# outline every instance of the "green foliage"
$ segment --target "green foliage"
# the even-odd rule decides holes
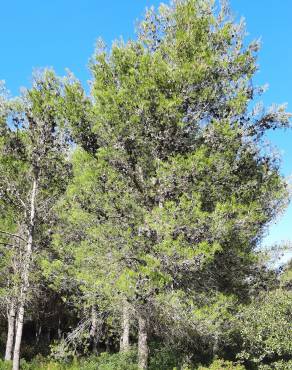
[[[208,367],[199,367],[198,370],[208,370],[206,369],[215,370],[224,370],[222,369],[231,370],[244,370],[245,368],[244,366],[228,361],[220,360],[216,360]]]
[[[180,368],[183,361],[181,353],[174,348],[165,345],[157,341],[150,343],[150,350],[151,354],[149,364],[149,370],[153,370],[160,369],[170,370]]]
[[[127,353],[110,354],[108,353],[103,353],[97,358],[96,365],[96,369],[103,370],[137,370],[138,368],[136,364],[137,363],[136,352],[137,351],[131,351]]]
[[[292,295],[291,291],[280,290],[276,290],[263,295],[259,298],[255,299],[253,303],[243,309],[238,318],[240,331],[243,341],[242,350],[238,357],[252,363],[271,362],[280,359],[286,360],[291,358],[292,348]]]
[[[292,369],[292,360],[288,361],[282,361],[284,360],[280,361],[279,361],[271,363],[268,365],[259,365],[259,370],[288,370]]]
[[[12,368],[12,362],[8,362],[1,359],[0,360],[0,370],[11,370]]]
[[[5,304],[14,297],[16,307],[33,300],[25,296],[20,303],[17,292],[28,292],[28,286],[44,306],[48,290],[74,318],[62,333],[60,311],[47,322],[44,330],[49,338],[46,348],[57,338],[57,346],[51,346],[53,355],[60,360],[77,354],[84,355],[100,347],[109,351],[99,356],[69,363],[48,362],[40,358],[22,365],[23,369],[137,369],[135,352],[109,354],[117,351],[123,324],[122,312],[125,307],[129,310],[131,342],[137,339],[137,318],[144,317],[147,322],[146,337],[159,345],[151,349],[150,369],[161,370],[207,363],[216,358],[224,358],[231,348],[230,358],[235,359],[238,350],[240,359],[249,364],[284,362],[291,352],[291,295],[288,291],[291,275],[288,269],[282,276],[280,284],[283,289],[258,296],[259,289],[253,289],[257,279],[263,283],[256,250],[267,227],[284,208],[287,201],[287,184],[280,174],[278,158],[267,149],[263,150],[263,138],[268,130],[290,126],[289,116],[283,105],[269,109],[249,108],[263,89],[254,87],[252,81],[257,68],[258,43],[245,44],[243,23],[233,22],[224,3],[219,11],[212,0],[180,0],[147,11],[134,41],[114,43],[110,51],[101,44],[91,60],[92,82],[89,96],[72,74],[60,80],[50,69],[36,76],[32,88],[26,91],[21,99],[11,101],[0,94],[0,195],[0,221],[6,232],[30,235],[33,242],[25,260],[14,245],[14,235],[0,234],[0,296]],[[38,183],[33,222],[29,223],[28,210],[33,180]],[[32,326],[37,338],[42,330],[38,308],[31,308],[31,322],[24,323]],[[216,359],[209,369],[244,369],[241,365]],[[40,291],[31,289],[42,278]],[[23,260],[28,270],[20,268]],[[25,284],[18,283],[22,275]]]
[[[86,360],[76,360],[71,363],[52,362],[41,358],[37,358],[31,362],[21,361],[22,370],[100,370],[138,370],[136,363],[137,360],[136,355],[136,351],[130,351],[128,354],[114,354],[102,353],[97,357],[92,357]],[[153,357],[149,365],[149,370],[170,370],[177,369],[186,370],[190,368],[184,366],[176,367],[177,360],[174,355],[166,351],[158,351]],[[246,368],[241,365],[237,365],[229,361],[220,360],[216,360],[208,367],[199,366],[198,370],[224,370],[222,369],[231,370],[243,370]],[[0,370],[10,370],[12,365],[1,361],[0,366]],[[285,370],[289,368],[281,367],[281,363],[278,363],[274,369]]]
[[[24,370],[138,370],[136,363],[136,351],[131,351],[127,353],[110,354],[108,353],[102,353],[97,357],[91,357],[87,359],[83,359],[79,360],[75,359],[72,363],[60,362],[55,362],[38,356],[30,362],[24,361],[26,360],[21,360],[21,369]],[[11,370],[12,364],[8,362],[0,361],[0,370]]]
[[[230,319],[235,312],[236,303],[245,298],[256,259],[254,251],[266,227],[283,208],[286,201],[286,184],[280,175],[277,159],[270,153],[261,151],[261,138],[267,129],[289,125],[289,116],[282,107],[266,112],[257,110],[249,111],[251,100],[259,91],[251,86],[250,82],[256,70],[257,43],[244,46],[242,25],[232,22],[223,6],[220,14],[215,12],[212,2],[185,0],[161,6],[157,12],[149,10],[140,26],[138,41],[116,42],[108,53],[102,45],[92,59],[91,66],[93,77],[91,97],[87,98],[80,84],[76,80],[68,81],[65,87],[63,114],[67,117],[68,129],[78,146],[72,156],[73,176],[64,196],[56,208],[59,217],[53,240],[54,250],[43,263],[43,271],[51,286],[82,311],[98,303],[99,312],[107,317],[106,324],[118,334],[122,302],[127,301],[136,312],[144,312],[163,340],[177,345],[189,354],[196,348],[197,358],[213,355],[231,342]],[[198,349],[200,342],[205,344],[203,349]]]

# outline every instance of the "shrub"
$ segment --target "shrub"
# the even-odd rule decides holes
[[[165,347],[160,345],[160,346],[156,343],[155,342],[155,347],[151,348],[151,354],[149,364],[149,370],[172,370],[178,368],[176,367],[180,368],[179,364],[181,361],[179,354],[172,348]]]
[[[199,367],[199,369],[197,370],[207,370],[205,369],[214,370],[243,370],[246,368],[242,365],[233,363],[233,362],[221,360],[216,360],[208,367]]]
[[[137,360],[136,351],[133,350],[126,353],[114,353],[116,354],[103,353],[99,356],[91,360],[92,367],[88,367],[89,362],[88,364],[80,368],[80,370],[134,370],[138,370],[137,364]]]
[[[0,360],[0,370],[11,370],[12,366],[12,363],[11,362],[3,361],[1,358]]]
[[[23,359],[21,361],[21,370],[138,370],[136,363],[137,360],[136,351],[132,350],[127,353],[119,353],[113,354],[103,353],[96,357],[92,357],[85,359],[80,360],[75,359],[70,363],[53,361],[47,359],[40,356],[36,356],[31,362],[28,362]],[[0,370],[11,370],[12,367],[10,362],[5,362],[0,359]]]
[[[292,360],[288,361],[280,361],[272,363],[268,365],[261,365],[259,366],[259,370],[291,370],[292,368]]]
[[[258,366],[263,363],[271,363],[276,360],[284,360],[284,364],[286,358],[290,358],[292,351],[292,292],[279,289],[262,295],[259,299],[253,302],[243,310],[239,318],[239,327],[242,340],[242,351],[238,354],[238,358],[245,360]]]

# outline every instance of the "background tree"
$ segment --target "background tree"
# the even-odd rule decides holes
[[[61,92],[59,81],[51,71],[47,71],[42,75],[36,76],[32,89],[26,91],[22,99],[13,103],[8,102],[8,114],[2,137],[3,141],[1,157],[1,188],[3,201],[12,205],[17,217],[14,221],[18,233],[17,237],[21,242],[20,247],[17,251],[18,259],[17,299],[16,303],[12,302],[10,310],[16,310],[15,327],[15,333],[11,333],[11,342],[14,336],[13,369],[17,370],[19,366],[21,339],[23,330],[25,308],[29,300],[31,284],[33,280],[32,270],[36,260],[37,254],[42,248],[50,234],[50,209],[66,185],[68,174],[66,167],[66,144],[59,122],[56,102]]]

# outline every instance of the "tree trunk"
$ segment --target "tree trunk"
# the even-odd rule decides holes
[[[51,328],[49,327],[48,326],[46,335],[48,346],[50,344],[51,340]]]
[[[12,354],[14,341],[15,333],[15,317],[16,315],[15,306],[14,302],[11,302],[8,313],[8,326],[7,337],[6,346],[5,357],[5,361],[11,361],[12,359]]]
[[[120,341],[120,351],[122,352],[126,352],[129,350],[130,346],[129,336],[130,330],[130,314],[129,310],[130,310],[129,304],[125,301],[123,306],[122,325],[122,333]]]
[[[32,235],[31,234],[27,247],[27,252],[23,269],[22,280],[22,287],[20,295],[17,318],[16,323],[16,329],[14,349],[13,358],[13,370],[19,370],[20,355],[20,351],[23,329],[25,306],[27,295],[27,291],[29,287],[29,274],[31,254]]]
[[[59,314],[58,321],[58,328],[57,332],[58,336],[58,340],[61,340],[62,336],[61,322],[61,318]]]
[[[23,302],[19,304],[16,326],[16,330],[15,341],[13,357],[13,370],[19,370],[20,357],[20,353],[22,334],[23,330],[24,314],[24,306]]]
[[[91,318],[90,337],[90,341],[92,345],[92,351],[96,356],[98,352],[97,348],[98,346],[97,329],[97,324],[98,326],[97,318],[97,314],[96,307],[92,306]]]
[[[14,349],[13,358],[13,370],[19,370],[20,356],[21,343],[23,330],[25,307],[27,296],[27,292],[29,288],[29,276],[31,265],[31,261],[33,242],[33,238],[35,222],[35,208],[37,189],[37,177],[35,177],[33,181],[32,191],[31,195],[30,212],[30,221],[28,229],[28,237],[22,270],[22,274],[21,289],[20,293],[18,310],[16,330]]]
[[[214,337],[213,348],[213,355],[214,357],[218,356],[219,348],[219,340],[217,332]]]
[[[138,324],[139,325],[138,332],[138,366],[139,370],[143,370],[147,369],[148,361],[148,357],[149,351],[147,341],[147,324],[146,320],[143,316],[139,315]]]
[[[42,331],[42,326],[40,322],[38,321],[37,320],[36,326],[36,330],[35,334],[36,338],[36,344],[37,346],[40,342],[41,335]],[[60,339],[59,337],[58,339]]]

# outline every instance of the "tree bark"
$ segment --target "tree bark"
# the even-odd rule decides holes
[[[36,323],[36,330],[35,334],[36,338],[36,345],[38,345],[40,341],[42,330],[42,326],[40,322],[38,320]],[[59,337],[58,339],[60,339]]]
[[[8,320],[8,324],[7,337],[5,355],[5,361],[11,361],[12,359],[13,346],[14,342],[15,332],[15,325],[16,313],[15,306],[14,302],[11,302],[8,312],[7,318]]]
[[[20,353],[22,334],[23,330],[24,312],[24,305],[25,304],[21,303],[18,309],[18,312],[16,324],[16,330],[15,341],[13,357],[13,370],[19,370],[20,357]]]
[[[218,354],[219,350],[219,340],[217,332],[214,337],[213,348],[213,355],[215,358]]]
[[[36,201],[37,189],[37,175],[33,180],[33,184],[32,189],[30,207],[30,220],[28,230],[28,238],[26,248],[26,252],[24,257],[24,261],[22,270],[22,274],[21,289],[20,293],[17,320],[15,340],[13,358],[13,370],[19,370],[20,356],[21,343],[23,330],[25,307],[27,296],[27,292],[29,288],[29,276],[31,265],[31,261],[33,242],[33,238],[35,222]]]
[[[143,316],[139,315],[138,322],[139,327],[138,328],[138,366],[139,370],[143,370],[147,369],[148,365],[148,356],[149,352],[147,340],[148,338],[147,328],[147,324],[146,320]]]
[[[123,305],[122,325],[122,333],[120,341],[120,351],[122,352],[126,352],[129,350],[130,346],[129,333],[130,335],[130,308],[128,302],[125,301]]]
[[[96,307],[93,306],[92,309],[91,314],[91,318],[90,337],[90,341],[92,345],[92,351],[96,356],[98,352],[98,347],[97,328],[97,324],[98,326],[97,318],[97,314]]]
[[[61,322],[61,318],[59,315],[58,322],[58,328],[57,332],[58,334],[58,340],[60,340],[62,336]]]

